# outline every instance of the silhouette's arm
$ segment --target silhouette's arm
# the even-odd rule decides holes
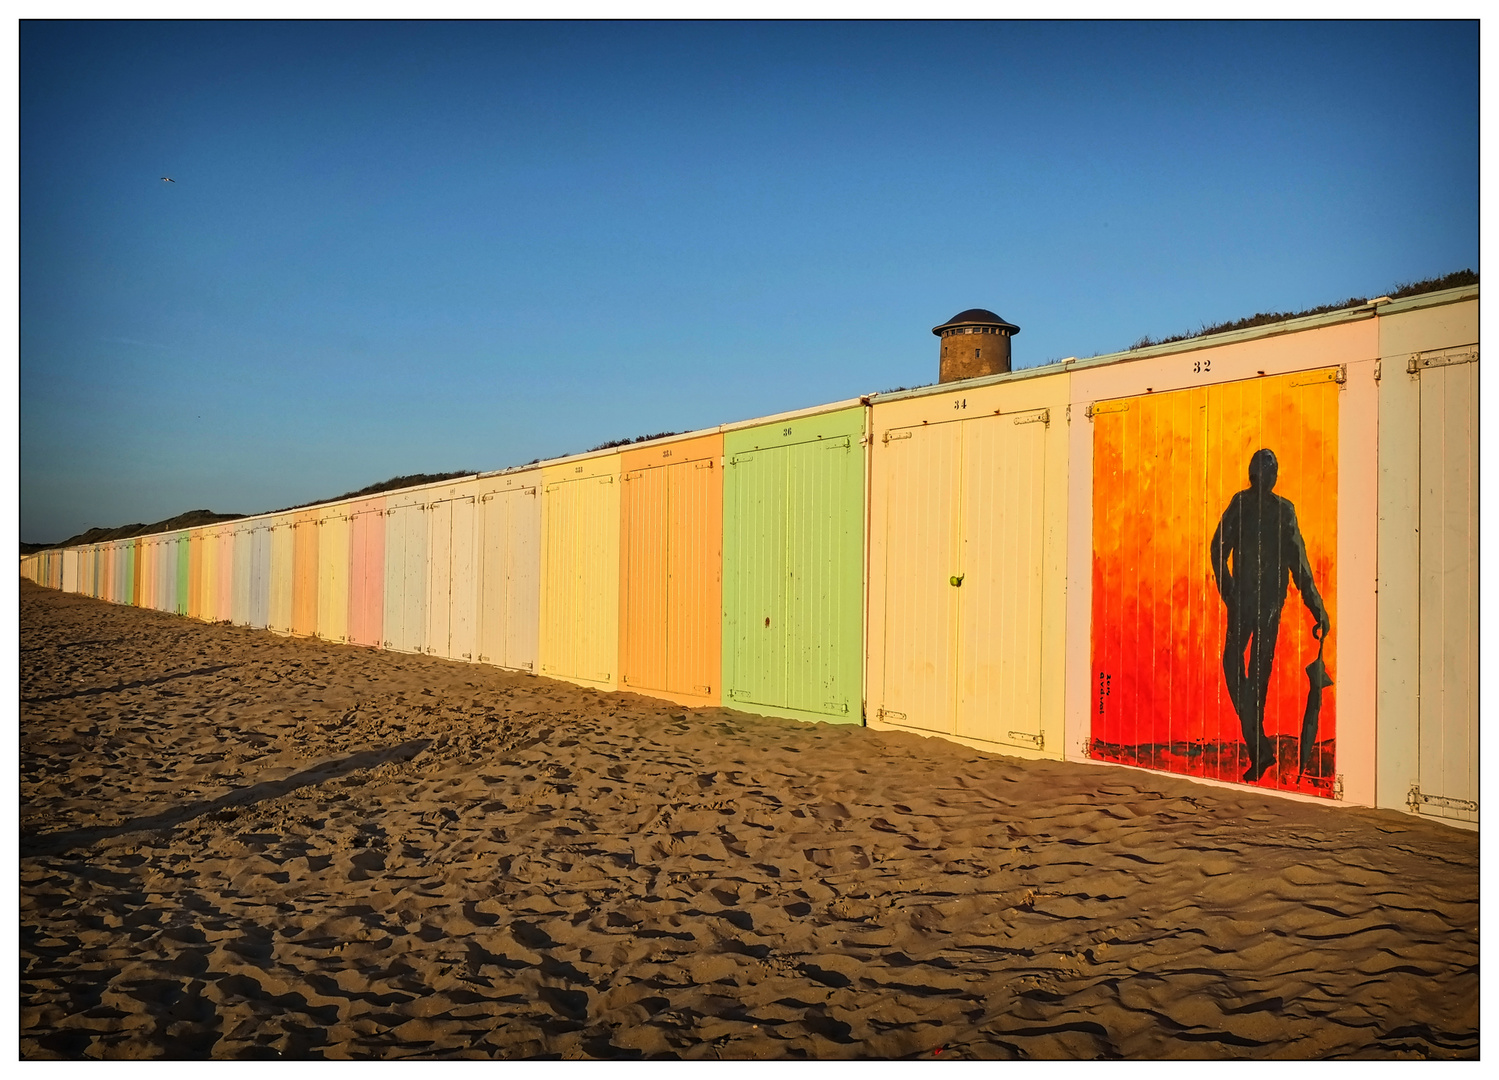
[[[1236,511],[1236,503],[1231,501],[1214,532],[1210,546],[1210,559],[1218,590],[1226,605],[1231,605],[1231,597],[1233,590],[1233,580],[1229,565],[1229,554],[1238,547],[1238,533],[1239,515]]]
[[[1291,576],[1307,607],[1325,634],[1331,625],[1322,599],[1316,587],[1309,564],[1309,560],[1293,506],[1287,501],[1288,517],[1289,545],[1291,550],[1290,567]]]

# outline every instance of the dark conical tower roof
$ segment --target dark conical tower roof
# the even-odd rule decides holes
[[[973,308],[958,313],[945,323],[933,328],[932,332],[939,337],[943,330],[958,326],[973,325],[1000,326],[1007,329],[1010,337],[1017,334],[1020,328],[987,309]]]

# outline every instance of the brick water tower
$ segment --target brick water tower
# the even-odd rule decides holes
[[[932,332],[941,339],[939,383],[988,375],[1006,373],[1011,370],[1011,339],[1021,329],[987,309],[968,309],[956,315],[946,323],[933,328]]]

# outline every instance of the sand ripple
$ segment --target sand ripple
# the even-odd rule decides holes
[[[1478,848],[1474,835],[1392,813],[1311,806],[1091,765],[1021,762],[915,736],[785,722],[592,691],[498,670],[272,636],[67,596],[21,585],[21,1046],[23,1057],[725,1058],[1476,1057],[1478,1053]]]

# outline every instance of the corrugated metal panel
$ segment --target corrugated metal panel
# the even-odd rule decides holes
[[[543,470],[540,663],[542,674],[607,689],[616,687],[619,657],[619,454],[609,454]]]
[[[452,659],[473,661],[477,650],[475,640],[475,605],[477,585],[474,560],[476,518],[474,484],[470,482],[446,490],[434,491],[428,507],[428,602],[427,652]]]
[[[392,496],[387,501],[384,550],[385,566],[384,602],[384,647],[395,651],[420,652],[425,648],[426,614],[426,577],[428,564],[426,508],[420,496]]]
[[[267,519],[251,527],[250,577],[249,582],[249,625],[254,628],[263,629],[269,627],[272,583],[272,554],[273,542],[271,524]]]
[[[479,661],[513,669],[536,671],[539,639],[541,523],[540,469],[481,482],[495,487],[479,496],[479,605],[477,614]]]
[[[1420,776],[1417,808],[1421,813],[1477,823],[1479,794],[1479,558],[1478,363],[1474,360],[1420,370],[1420,388]]]
[[[1246,778],[1271,787],[1331,797],[1335,794],[1337,686],[1321,691],[1319,729],[1307,739],[1309,763],[1303,774],[1298,760],[1309,691],[1307,666],[1319,655],[1311,617],[1294,587],[1279,601],[1274,572],[1254,598],[1248,595],[1250,572],[1239,565],[1257,551],[1280,574],[1308,571],[1332,622],[1322,655],[1333,680],[1337,680],[1337,586],[1339,369],[1333,368],[1101,402],[1093,405],[1092,757],[1233,782]],[[1249,494],[1248,463],[1263,448],[1279,459],[1272,501]],[[1231,648],[1229,619],[1215,583],[1212,550],[1219,543],[1238,585],[1224,585],[1240,612]],[[1251,748],[1262,712],[1261,776]],[[1257,680],[1254,641],[1265,642],[1258,670],[1268,674],[1268,685]],[[1245,688],[1230,696],[1229,679]]]
[[[319,511],[311,510],[297,513],[292,520],[293,546],[293,569],[291,632],[299,636],[315,636],[317,632],[319,580],[318,569],[319,539]]]
[[[720,702],[722,607],[722,435],[714,435],[621,452],[621,538],[620,686],[692,705],[709,706]]]
[[[272,518],[270,530],[271,557],[270,562],[270,588],[268,612],[268,628],[276,633],[291,634],[295,572],[295,535],[291,519],[285,517]]]
[[[385,499],[381,497],[356,503],[350,506],[349,535],[350,550],[348,638],[353,643],[374,647],[382,646],[384,638],[385,554],[386,520]]]
[[[318,565],[317,634],[325,640],[343,643],[349,636],[350,592],[350,519],[346,505],[326,509],[318,524]]]
[[[859,723],[862,718],[862,597],[864,488],[863,409],[851,409],[725,433],[723,572],[723,701],[737,708],[800,719]]]

